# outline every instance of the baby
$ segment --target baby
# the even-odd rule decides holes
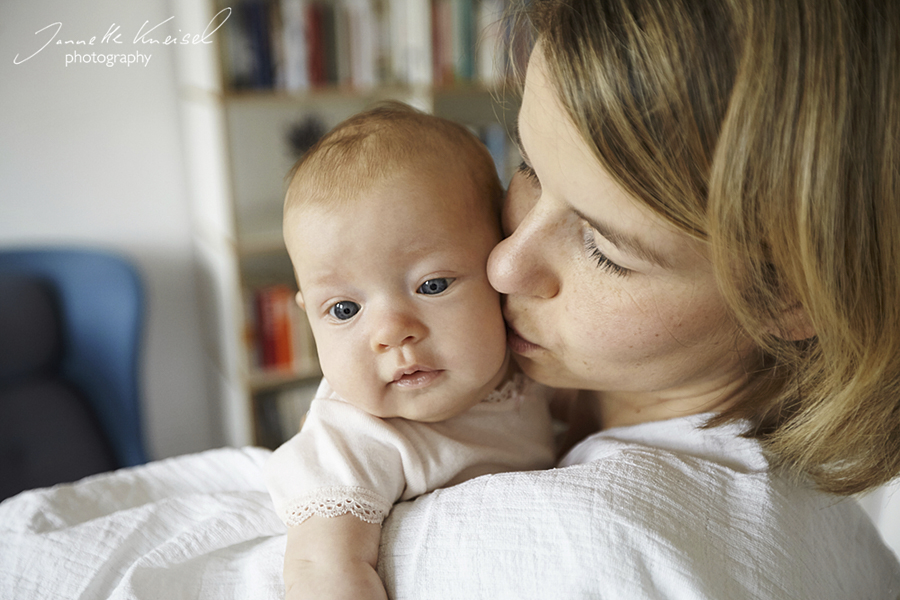
[[[462,126],[392,102],[347,119],[324,137],[294,167],[284,205],[284,236],[299,286],[297,301],[310,320],[324,377],[300,433],[276,450],[266,467],[266,481],[278,512],[289,527],[284,573],[288,598],[386,598],[376,570],[381,523],[395,503],[487,473],[548,468],[555,463],[547,390],[515,372],[509,357],[499,296],[486,279],[486,261],[501,237],[497,210],[503,194],[491,157],[484,146]]]

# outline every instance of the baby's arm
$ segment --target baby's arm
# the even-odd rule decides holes
[[[386,600],[387,596],[376,570],[381,530],[381,525],[365,522],[354,516],[348,514],[336,517],[313,516],[298,525],[289,527],[284,566],[284,578],[286,589],[286,600],[315,599],[373,599]]]
[[[339,399],[324,379],[309,411],[302,431],[275,450],[265,466],[265,480],[277,512],[288,527],[288,541],[285,549],[284,578],[287,599],[316,598],[387,598],[386,594],[375,570],[380,540],[380,525],[402,493],[406,484],[399,448],[399,434],[383,421]]]

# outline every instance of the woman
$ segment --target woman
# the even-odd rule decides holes
[[[531,15],[538,37],[527,68],[518,128],[524,163],[510,185],[504,217],[508,238],[493,251],[488,266],[491,283],[504,295],[510,346],[524,372],[546,385],[583,390],[572,410],[577,429],[602,429],[573,448],[554,471],[485,477],[399,507],[385,529],[379,567],[392,597],[895,598],[900,594],[900,567],[848,494],[870,490],[900,472],[900,138],[900,7],[894,2],[823,0],[670,1],[640,0],[551,0],[536,3]]]

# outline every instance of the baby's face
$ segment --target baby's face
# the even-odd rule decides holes
[[[449,182],[416,170],[392,176],[340,209],[304,208],[292,211],[286,218],[286,242],[301,286],[298,301],[308,314],[325,378],[343,398],[373,415],[436,422],[459,414],[476,404],[502,381],[506,369],[506,333],[497,292],[491,288],[486,275],[486,260],[499,238],[499,233],[467,179],[453,178]]]

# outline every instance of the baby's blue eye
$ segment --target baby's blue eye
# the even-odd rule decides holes
[[[351,318],[357,314],[361,308],[359,304],[351,301],[339,301],[332,306],[329,310],[329,314],[333,317],[339,320],[346,320]]]
[[[429,295],[435,295],[444,292],[449,286],[453,280],[448,278],[437,278],[425,282],[418,288],[417,293]]]

